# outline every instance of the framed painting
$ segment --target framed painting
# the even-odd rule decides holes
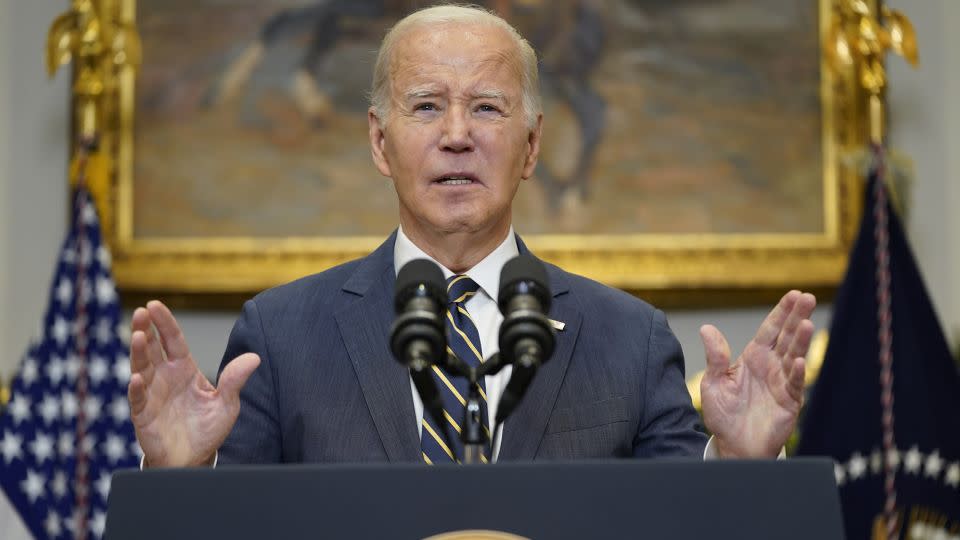
[[[514,205],[514,226],[537,255],[574,272],[669,303],[685,297],[697,304],[707,290],[729,297],[786,287],[831,288],[841,278],[859,214],[860,178],[841,156],[866,140],[865,100],[851,81],[828,70],[821,45],[834,13],[830,0],[501,0],[483,3],[512,22],[538,50],[544,106],[544,150],[534,178],[522,184]],[[133,293],[205,295],[248,294],[367,254],[398,225],[396,196],[390,180],[379,176],[371,161],[366,134],[367,92],[378,42],[393,21],[426,2],[357,0],[117,0],[120,19],[137,21],[144,60],[137,76],[125,71],[118,80],[115,135],[105,148],[115,156],[110,193],[101,209],[120,287]]]

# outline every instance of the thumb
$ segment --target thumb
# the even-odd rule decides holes
[[[227,364],[220,376],[218,384],[218,391],[223,397],[229,401],[234,401],[238,399],[239,392],[249,378],[260,363],[260,357],[254,353],[244,353]]]
[[[713,378],[721,376],[728,370],[731,356],[729,344],[721,332],[714,325],[703,325],[700,329],[700,334],[704,347],[706,358],[706,378]]]

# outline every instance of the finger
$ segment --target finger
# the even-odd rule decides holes
[[[796,290],[791,290],[783,296],[777,305],[768,315],[759,328],[754,338],[755,342],[761,345],[769,347],[773,347],[778,337],[789,314],[801,293]]]
[[[189,350],[181,330],[171,311],[161,302],[154,299],[147,303],[147,307],[154,325],[157,329],[164,350],[166,351],[168,359],[179,359],[189,357]]]
[[[227,402],[233,403],[239,399],[239,392],[249,378],[260,363],[260,357],[254,353],[244,353],[227,364],[219,378],[218,387],[218,391]]]
[[[147,400],[146,395],[146,385],[142,375],[134,372],[131,376],[128,386],[128,399],[130,406],[130,410],[133,417],[138,417],[145,409]]]
[[[148,359],[154,367],[162,365],[167,356],[164,351],[158,338],[155,328],[151,323],[151,326],[144,334]]]
[[[700,329],[700,334],[704,347],[707,366],[705,379],[709,377],[718,377],[724,375],[729,368],[731,354],[729,344],[721,332],[714,325],[703,325]]]
[[[131,321],[131,332],[139,330],[145,332],[151,330],[151,324],[150,315],[146,308],[142,307],[138,307],[133,313]]]
[[[144,337],[146,346],[146,359],[154,365],[160,365],[165,357],[161,346],[157,338],[150,312],[145,308],[138,308],[134,313],[131,324],[133,334],[138,331],[142,333]],[[145,381],[149,384],[149,380]]]
[[[800,324],[804,320],[808,320],[812,314],[816,306],[816,300],[815,296],[809,293],[802,293],[798,298],[789,316],[783,332],[777,342],[777,353],[790,358],[798,356],[805,356],[806,351],[796,352],[790,352],[789,348],[795,343],[796,331]]]
[[[797,302],[797,308],[803,318],[810,318],[816,308],[817,302],[815,295],[808,293],[802,293]]]
[[[790,396],[799,403],[803,403],[803,395],[805,375],[805,359],[801,357],[797,357],[793,359],[787,382],[787,390]]]
[[[144,359],[156,365],[162,363],[164,356],[162,350],[158,341],[157,341],[150,314],[147,309],[142,307],[135,310],[132,318],[131,325],[132,332],[131,337],[131,349],[132,351],[133,333],[141,332],[144,337],[145,349],[145,354],[140,356]],[[133,358],[131,355],[131,365],[132,371],[135,371],[133,364]],[[146,382],[149,384],[149,378]]]
[[[786,358],[788,351],[793,342],[801,322],[807,316],[803,314],[805,310],[801,309],[801,302],[803,295],[798,297],[788,315],[779,334],[776,339],[775,351],[780,358]]]
[[[791,343],[786,352],[786,361],[791,361],[798,357],[806,357],[812,338],[814,331],[814,324],[808,319],[803,319],[800,323]]]
[[[135,374],[139,373],[144,379],[144,384],[149,384],[152,379],[154,371],[154,366],[157,361],[150,358],[151,350],[147,338],[147,334],[140,330],[135,330],[131,336],[131,352],[130,356],[131,374]]]

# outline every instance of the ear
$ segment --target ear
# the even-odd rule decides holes
[[[374,162],[377,168],[382,175],[388,177],[392,176],[387,156],[384,150],[385,146],[385,125],[377,115],[376,111],[372,106],[368,110],[368,133],[372,156]]]
[[[542,123],[543,117],[542,113],[538,115],[534,128],[529,131],[528,138],[528,150],[521,176],[522,180],[527,180],[533,176],[536,166],[540,149],[540,144],[542,136]]]

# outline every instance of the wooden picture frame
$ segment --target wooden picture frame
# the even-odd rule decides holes
[[[801,232],[776,231],[665,233],[524,234],[524,239],[537,255],[566,269],[667,305],[702,305],[717,297],[725,303],[745,303],[760,296],[779,295],[784,289],[802,287],[819,291],[832,289],[842,277],[859,218],[862,178],[849,156],[864,146],[867,136],[866,99],[851,75],[829,70],[821,52],[819,91],[822,176],[815,179],[820,216],[818,230]],[[142,236],[135,229],[135,165],[136,79],[132,70],[122,70],[117,77],[115,97],[108,109],[100,149],[109,158],[110,182],[105,194],[98,201],[106,238],[112,250],[116,281],[127,297],[153,296],[178,297],[195,306],[216,305],[216,298],[238,298],[365,255],[382,242],[386,234],[337,236],[315,231],[279,236]],[[819,0],[815,41],[821,45],[835,14],[831,0]],[[136,0],[118,0],[109,3],[117,21],[128,23],[136,20]],[[151,52],[145,41],[144,64],[150,65]]]

